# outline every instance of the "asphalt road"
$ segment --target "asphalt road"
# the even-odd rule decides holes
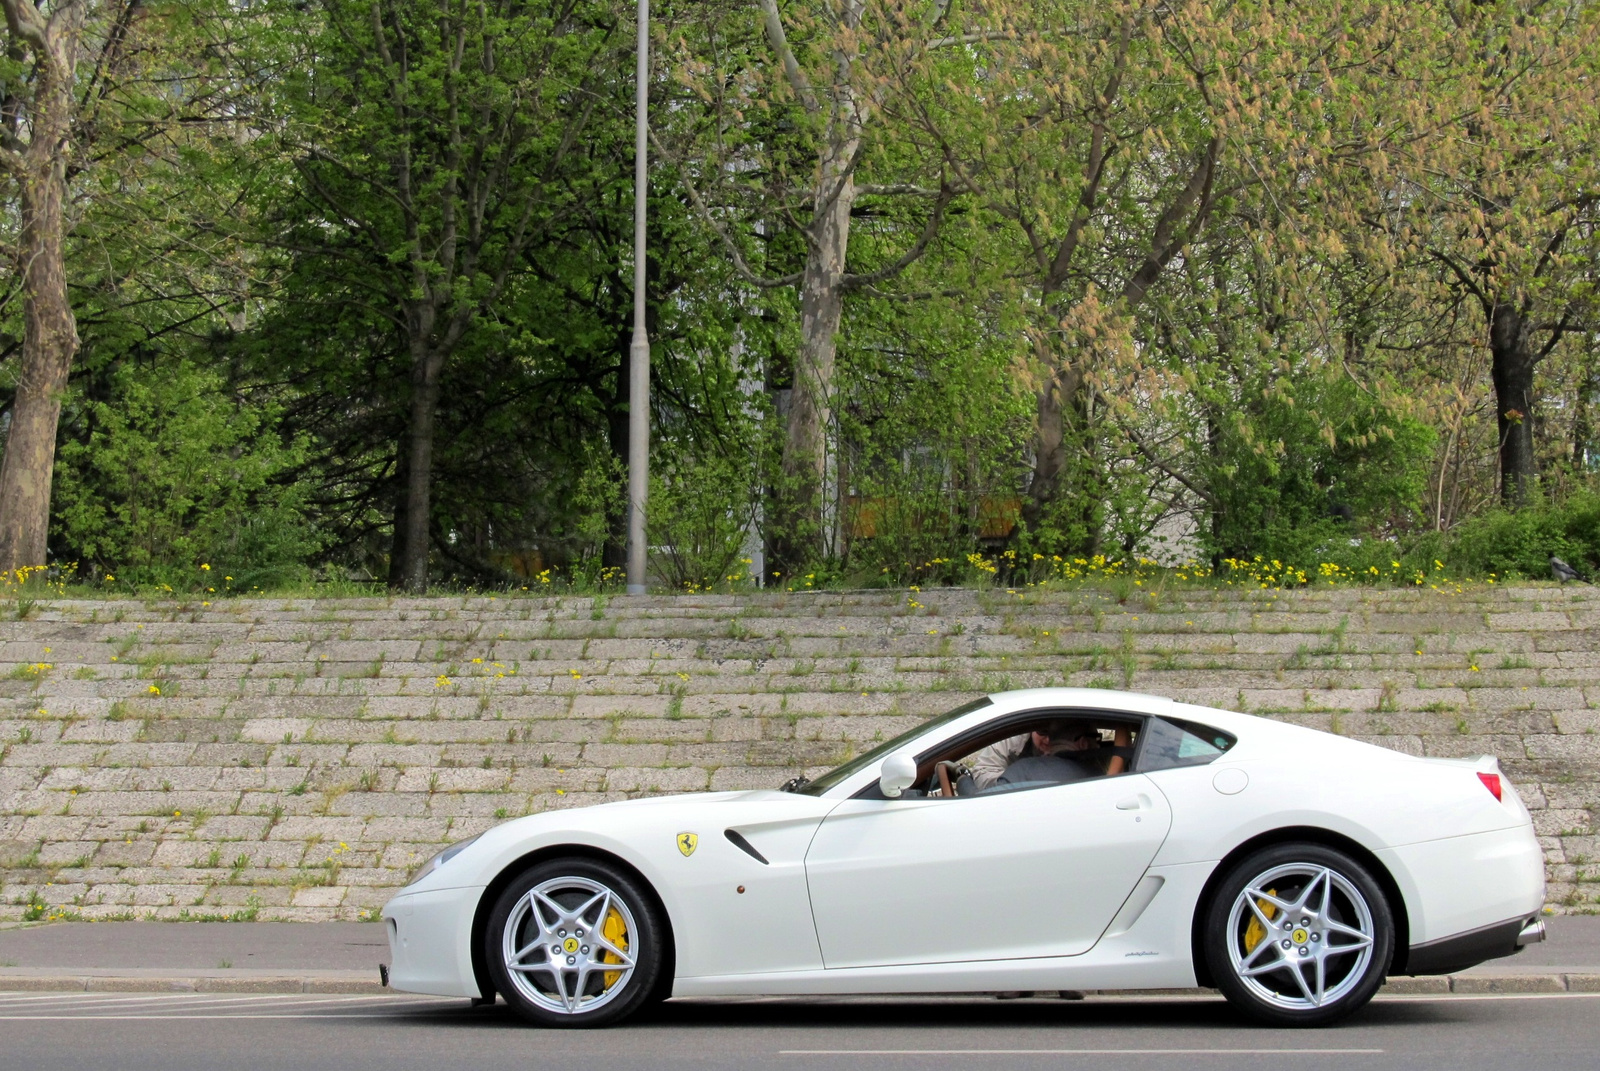
[[[462,1001],[396,997],[74,994],[0,994],[0,1069],[144,1071],[322,1069],[433,1071],[554,1068],[655,1069],[948,1069],[1266,1069],[1368,1071],[1427,1069],[1593,1070],[1600,1047],[1600,994],[1383,997],[1343,1026],[1315,1031],[1275,1031],[1246,1024],[1216,998],[1083,1000],[815,999],[672,1002],[629,1024],[606,1031],[547,1031],[521,1026],[502,1006],[474,1009]]]

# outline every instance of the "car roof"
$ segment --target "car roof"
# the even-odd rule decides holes
[[[1146,694],[1105,689],[1058,687],[1029,689],[994,693],[989,696],[994,706],[987,709],[990,716],[1038,707],[1064,707],[1126,712],[1137,714],[1171,714],[1177,703],[1169,698]]]

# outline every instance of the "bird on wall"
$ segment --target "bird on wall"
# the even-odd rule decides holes
[[[1549,560],[1552,573],[1554,578],[1563,585],[1569,581],[1587,582],[1576,570],[1557,556],[1552,555]]]

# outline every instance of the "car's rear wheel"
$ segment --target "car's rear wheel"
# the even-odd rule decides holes
[[[546,1026],[583,1027],[610,1025],[640,1009],[656,990],[662,962],[661,925],[653,903],[633,877],[604,861],[585,858],[562,858],[539,863],[518,877],[497,899],[485,932],[486,956],[500,993],[524,1019]]]
[[[1344,1017],[1368,1002],[1384,981],[1393,951],[1394,924],[1386,896],[1366,868],[1344,853],[1319,844],[1291,843],[1263,849],[1232,867],[1217,888],[1204,921],[1203,948],[1213,980],[1232,1004],[1259,1020],[1283,1026],[1316,1026]]]

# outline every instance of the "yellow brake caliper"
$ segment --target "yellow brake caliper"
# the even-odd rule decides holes
[[[1262,924],[1259,918],[1252,916],[1244,936],[1245,953],[1249,956],[1267,935],[1266,929]],[[1257,906],[1265,917],[1270,920],[1274,918],[1277,911],[1276,907],[1266,900],[1257,900]],[[1276,897],[1276,888],[1267,890],[1268,895]]]
[[[626,925],[622,916],[616,908],[611,907],[602,925],[602,934],[612,945],[623,951],[627,951],[629,947]],[[604,985],[607,990],[620,979],[622,971],[606,971],[603,976]],[[620,958],[607,949],[601,956],[601,963],[621,963]]]

